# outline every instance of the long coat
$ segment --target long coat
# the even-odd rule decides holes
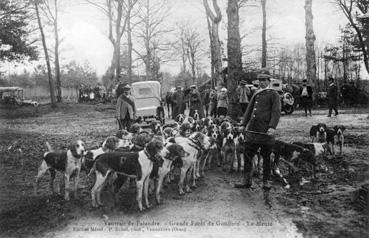
[[[281,111],[281,107],[280,98],[278,94],[275,90],[271,89],[265,89],[255,93],[252,97],[244,115],[242,126],[246,126],[246,142],[261,144],[273,144],[275,140],[274,137],[265,134],[270,127],[276,129],[279,122]]]
[[[125,119],[127,115],[128,113],[131,120],[135,120],[134,119],[136,113],[136,110],[134,100],[135,99],[131,96],[130,95],[126,96],[131,102],[131,103],[124,99],[124,94],[120,95],[117,101],[116,108],[116,112],[117,118],[121,119]]]
[[[189,96],[190,106],[190,110],[189,115],[192,116],[194,115],[196,109],[198,111],[200,118],[204,118],[204,109],[200,93],[197,91],[193,92],[191,92]]]
[[[178,90],[173,93],[171,100],[173,104],[173,110],[172,117],[174,118],[179,114],[183,114],[184,112],[184,94],[182,90]]]
[[[329,105],[333,105],[334,106],[338,104],[338,90],[336,85],[334,84],[330,84],[328,88],[327,95],[329,103]]]

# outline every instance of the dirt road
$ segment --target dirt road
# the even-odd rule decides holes
[[[352,194],[361,184],[368,182],[369,174],[368,148],[369,140],[367,133],[369,122],[367,110],[348,111],[336,118],[327,118],[324,111],[315,112],[313,117],[306,118],[297,112],[292,115],[282,117],[278,131],[278,138],[287,141],[308,141],[308,131],[311,125],[325,121],[328,125],[343,124],[347,126],[347,142],[343,157],[340,161],[333,160],[321,161],[327,169],[318,175],[318,181],[306,185],[302,188],[283,189],[276,183],[271,193],[272,207],[265,205],[260,182],[254,191],[233,189],[233,184],[241,174],[228,174],[215,167],[207,173],[205,178],[199,181],[198,188],[191,193],[181,197],[177,194],[175,184],[171,184],[163,192],[163,204],[157,205],[151,196],[152,207],[141,213],[137,210],[134,188],[124,187],[120,194],[121,205],[114,207],[111,195],[108,191],[104,192],[105,207],[97,209],[91,209],[90,188],[94,181],[83,173],[79,190],[80,198],[65,202],[60,195],[51,195],[47,189],[49,178],[45,175],[38,196],[33,195],[33,180],[47,141],[59,148],[66,147],[70,141],[76,138],[82,138],[89,147],[97,147],[107,135],[115,133],[116,125],[112,117],[113,110],[108,107],[100,106],[67,105],[53,112],[36,112],[37,117],[10,119],[0,118],[0,187],[1,191],[0,196],[0,237],[173,237],[335,237],[367,237],[369,233],[367,225],[369,221],[368,214],[356,209],[352,201]],[[57,182],[63,181],[60,173],[57,177]]]

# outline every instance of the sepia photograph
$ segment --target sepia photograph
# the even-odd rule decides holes
[[[9,238],[162,238],[263,238],[364,238],[369,236],[369,0],[0,0],[0,237]]]

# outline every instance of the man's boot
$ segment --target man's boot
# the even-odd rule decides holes
[[[245,172],[244,177],[241,183],[237,183],[233,186],[236,188],[252,188],[252,173],[250,172]]]

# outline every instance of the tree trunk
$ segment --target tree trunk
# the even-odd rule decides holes
[[[116,30],[115,28],[116,33],[115,50],[116,54],[115,55],[115,69],[116,81],[119,82],[120,80],[121,69],[120,64],[120,50],[121,44],[120,46],[121,38],[121,25],[123,6],[123,2],[120,0],[118,0],[117,3],[118,4],[117,9],[117,15]]]
[[[52,78],[50,62],[45,37],[43,30],[39,12],[38,4],[37,1],[34,1],[35,8],[36,12],[37,22],[38,20],[38,26],[40,31],[41,37],[42,42],[45,56],[45,59],[47,67],[49,83],[50,94],[51,104],[52,107],[56,107],[55,93],[54,90],[54,83]]]
[[[186,64],[186,48],[184,36],[184,32],[182,32],[181,41],[182,57],[182,72],[186,73],[185,72],[187,71]]]
[[[208,18],[210,23],[211,29],[211,36],[210,38],[211,42],[211,46],[213,46],[213,50],[214,60],[213,64],[214,66],[214,77],[217,85],[218,84],[224,84],[224,82],[221,76],[222,67],[221,50],[219,35],[218,31],[219,27],[219,24],[222,18],[221,12],[216,0],[212,0],[214,11],[215,9],[215,14],[213,13],[208,4],[208,0],[203,0],[203,2],[206,12]]]
[[[315,45],[315,36],[313,26],[312,2],[312,0],[305,0],[305,16],[306,36],[305,35],[306,43],[306,63],[307,65],[306,76],[309,83],[315,85],[316,83],[316,61],[314,43]]]
[[[241,42],[239,28],[239,11],[238,0],[228,0],[227,14],[228,18],[228,40],[227,44],[228,66],[228,74],[227,83],[228,93],[230,104],[230,111],[229,113],[232,118],[236,119],[239,114],[239,108],[237,108],[238,102],[237,104],[236,90],[239,78],[241,74],[242,68]]]
[[[54,0],[55,8],[55,15],[54,26],[55,46],[54,52],[55,58],[55,63],[54,61],[55,67],[56,86],[57,94],[57,102],[61,102],[62,100],[61,80],[60,75],[59,53],[59,43],[58,20],[58,13],[57,0]]]
[[[147,13],[145,21],[145,44],[146,54],[144,62],[145,62],[146,72],[146,80],[150,80],[151,78],[151,59],[150,40],[149,30],[150,26],[150,19],[149,21],[150,15],[150,0],[147,0],[146,3],[147,4],[146,7]]]
[[[214,55],[214,49],[212,36],[211,29],[211,24],[208,16],[207,18],[208,32],[209,34],[210,44],[211,68],[211,87],[214,88],[218,85],[216,85],[215,73],[215,69],[214,64],[215,64]]]
[[[128,0],[128,4],[129,4],[128,8],[127,17],[127,32],[128,50],[128,67],[127,72],[128,76],[128,80],[131,85],[132,81],[132,38],[131,19],[131,14],[132,4],[132,0]]]
[[[261,0],[262,10],[263,19],[262,34],[262,60],[261,64],[262,68],[265,68],[267,65],[267,49],[266,32],[266,0]]]

